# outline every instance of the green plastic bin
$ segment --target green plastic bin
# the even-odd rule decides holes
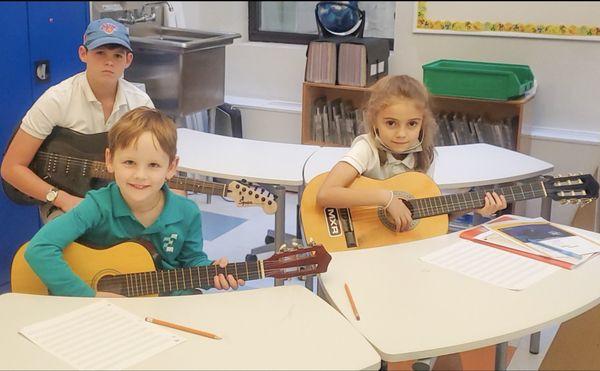
[[[534,86],[534,76],[529,66],[523,65],[480,62],[453,60],[438,60],[422,66],[423,70],[423,81],[431,94],[469,98],[497,100],[509,100],[523,95]]]

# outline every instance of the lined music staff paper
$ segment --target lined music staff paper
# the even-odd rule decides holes
[[[522,290],[541,280],[561,268],[548,264],[494,248],[476,244],[468,241],[461,241],[424,256],[421,260],[468,276],[491,284],[512,290]]]
[[[117,306],[107,301],[103,300],[57,317],[30,325],[23,328],[19,332],[35,344],[79,370],[96,370],[100,369],[115,370],[124,369],[144,360],[162,351],[184,342],[185,338],[153,325]]]

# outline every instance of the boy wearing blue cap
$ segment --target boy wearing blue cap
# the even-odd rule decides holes
[[[73,76],[50,88],[38,99],[26,114],[4,157],[1,168],[1,175],[9,183],[22,192],[45,203],[40,209],[44,223],[49,216],[57,211],[67,211],[79,203],[82,199],[54,187],[36,175],[28,167],[45,138],[50,134],[55,126],[67,128],[83,134],[93,134],[107,132],[111,126],[130,110],[140,106],[154,107],[150,97],[144,92],[122,78],[125,69],[132,63],[133,55],[127,27],[112,19],[105,18],[90,22],[85,32],[83,42],[78,51],[79,57],[86,65],[86,70]]]

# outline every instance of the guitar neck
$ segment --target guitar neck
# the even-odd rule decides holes
[[[423,218],[437,215],[482,208],[485,204],[485,195],[486,191],[472,191],[467,193],[455,194],[410,200],[406,201],[410,210],[411,210],[413,219]],[[493,190],[500,195],[504,195],[507,202],[513,202],[544,197],[547,195],[542,181],[522,185],[508,186]]]
[[[177,290],[185,290],[197,288],[210,288],[214,286],[214,275],[222,274],[226,276],[230,274],[237,278],[247,281],[265,278],[269,276],[269,272],[265,270],[265,262],[261,260],[255,262],[230,263],[224,268],[214,265],[164,270],[108,276],[103,277],[98,283],[96,290],[117,293],[129,297],[133,297],[165,293]]]
[[[73,172],[77,171],[79,176],[90,178],[98,178],[102,179],[113,180],[115,176],[108,172],[104,163],[99,161],[80,159],[62,155],[40,151],[37,155],[38,160],[44,161],[45,168],[49,169],[61,167],[65,173]],[[185,177],[174,177],[167,182],[170,188],[197,193],[226,196],[226,184],[198,180]]]

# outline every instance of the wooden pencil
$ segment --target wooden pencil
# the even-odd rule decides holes
[[[358,312],[357,308],[351,293],[350,290],[350,289],[347,283],[344,284],[344,285],[346,293],[350,302],[353,312],[355,316],[356,320],[360,320],[360,316]]]
[[[191,333],[210,338],[218,340],[221,340],[222,338],[214,334],[200,330],[195,329],[176,324],[164,321],[150,317],[146,317],[145,320],[148,322],[160,325],[179,330]]]

